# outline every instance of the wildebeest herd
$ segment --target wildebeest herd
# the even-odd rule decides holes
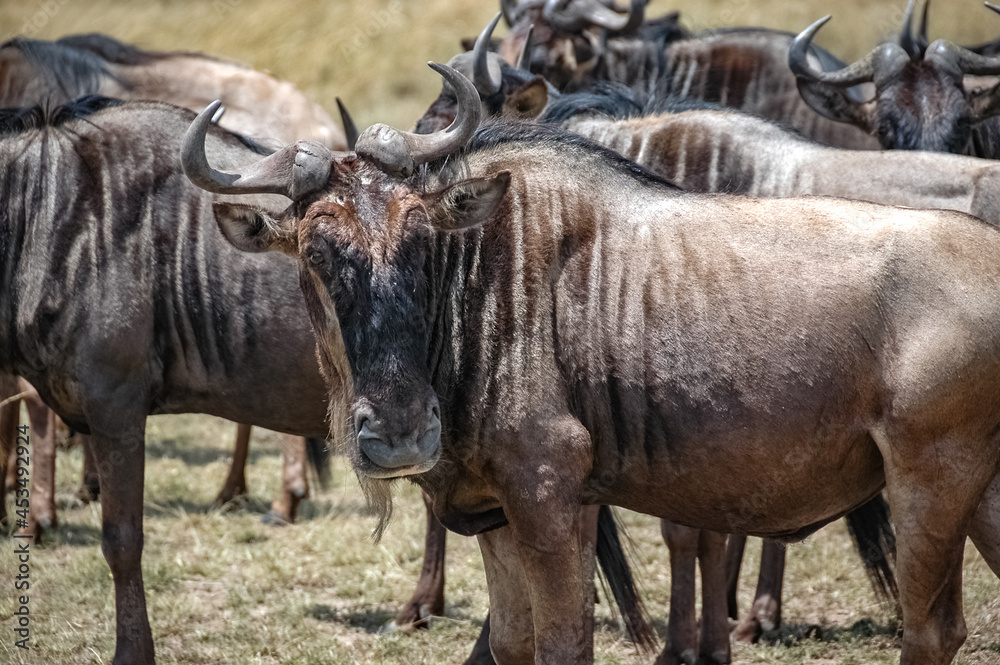
[[[322,468],[326,438],[349,459],[382,531],[392,515],[393,481],[404,477],[422,488],[428,513],[425,575],[395,621],[410,625],[442,612],[445,530],[478,537],[489,587],[490,615],[467,663],[567,663],[593,660],[594,573],[599,561],[633,640],[653,644],[611,509],[614,505],[661,518],[673,570],[668,639],[657,663],[731,662],[729,619],[746,534],[794,541],[845,515],[871,580],[901,612],[903,665],[951,662],[963,641],[962,558],[967,537],[1000,577],[1000,212],[998,48],[927,40],[926,9],[916,29],[914,0],[897,38],[850,65],[811,43],[826,18],[796,35],[758,27],[689,33],[676,13],[649,19],[645,0],[504,0],[470,51],[434,68],[443,90],[409,132],[377,123],[359,133],[342,107],[345,132],[289,83],[197,53],[143,51],[103,35],[81,35],[50,42],[16,38],[0,46],[0,435],[8,460],[20,397],[27,400],[37,438],[30,533],[38,537],[56,522],[51,486],[56,415],[82,438],[88,460],[83,495],[101,498],[103,552],[115,579],[116,664],[155,662],[141,569],[144,426],[150,414],[201,412],[244,423],[224,501],[246,489],[241,477],[250,425],[289,434],[286,457],[286,482],[275,516],[289,521],[306,490],[305,458]],[[766,545],[756,601],[733,634],[748,641],[779,621],[783,548]],[[702,623],[695,613],[695,557],[702,574]]]

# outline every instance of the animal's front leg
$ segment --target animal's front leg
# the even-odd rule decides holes
[[[539,664],[590,663],[593,659],[593,626],[588,618],[593,602],[592,573],[585,575],[580,542],[580,490],[591,469],[592,456],[589,435],[577,421],[568,417],[561,420],[548,420],[539,440],[506,449],[502,460],[497,460],[497,487],[523,569],[532,611],[534,634],[534,663]]]
[[[102,550],[111,570],[115,588],[116,633],[117,640],[113,665],[151,665],[154,661],[154,648],[147,616],[141,566],[143,543],[143,507],[145,406],[149,401],[130,385],[96,388],[88,397],[87,414],[92,433],[91,441],[100,477],[102,518]]]
[[[489,644],[493,657],[498,665],[531,665],[534,661],[534,627],[529,592],[518,550],[510,527],[502,527],[477,536],[483,558],[489,593],[490,610],[489,621]]]

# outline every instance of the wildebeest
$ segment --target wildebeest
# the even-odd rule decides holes
[[[219,96],[234,104],[238,112],[226,118],[226,126],[238,133],[283,143],[302,138],[312,138],[338,150],[347,146],[342,132],[326,112],[288,82],[218,58],[196,53],[146,51],[101,34],[70,35],[53,42],[18,38],[0,44],[0,107],[55,106],[90,93],[121,98],[159,100],[197,110]],[[294,520],[298,502],[308,494],[308,480],[304,473],[304,461],[321,462],[325,444],[322,440],[289,439],[283,442],[284,471],[282,489],[265,519],[276,524]],[[57,524],[53,487],[42,486],[53,477],[34,473],[31,518],[28,530],[39,537],[44,529]],[[220,504],[246,493],[245,464],[249,442],[249,428],[238,427],[232,466],[217,499]],[[85,480],[78,495],[84,500],[96,499],[97,487],[85,436],[81,437],[85,453]],[[37,436],[34,453],[39,462],[48,466],[55,453],[48,438]]]
[[[883,202],[908,202],[907,193],[919,192],[914,200],[926,195],[913,168],[923,166],[915,160],[893,166],[890,158],[888,176],[874,164],[862,166],[856,180],[849,178],[853,155],[863,164],[866,155],[879,153],[829,149],[841,157],[834,170],[845,182],[835,192],[829,178],[811,178],[809,172],[825,174],[821,146],[767,121],[713,105],[685,101],[658,102],[674,110],[692,109],[693,121],[686,123],[683,116],[669,116],[617,121],[605,117],[591,118],[578,116],[643,116],[642,96],[623,86],[605,84],[597,94],[584,92],[560,96],[548,83],[506,63],[485,48],[496,20],[480,34],[472,51],[454,57],[448,64],[472,80],[480,95],[484,113],[496,116],[530,118],[548,110],[547,121],[583,125],[582,132],[669,178],[678,173],[690,173],[691,183],[679,183],[695,191],[706,191],[710,182],[720,191],[740,193],[749,181],[767,183],[772,187],[789,186],[785,196],[816,193],[849,196],[850,185],[862,184],[877,203],[879,196],[888,196]],[[661,531],[670,551],[671,583],[669,638],[662,659],[693,659],[698,652],[712,662],[729,662],[728,615],[736,619],[736,587],[742,550],[738,535],[733,544],[741,556],[732,555],[727,576],[722,573],[724,537],[664,522]],[[867,506],[846,516],[853,535],[877,594],[895,597],[895,583],[889,561],[892,532],[883,507]],[[784,548],[767,543],[753,610],[744,616],[733,636],[743,641],[756,641],[765,626],[780,624]],[[457,93],[446,82],[441,93],[415,127],[419,134],[442,129],[455,118]],[[701,559],[703,621],[700,641],[695,622],[695,555]],[[975,185],[969,173],[958,172],[951,176],[941,172],[938,191],[963,185],[968,190]],[[960,160],[970,173],[980,160],[946,157],[936,167],[957,166],[947,160]],[[881,195],[870,178],[881,183],[888,179],[893,192]],[[676,159],[689,163],[669,173],[662,168]],[[769,169],[797,173],[784,181],[769,173]],[[708,128],[700,126],[698,110],[707,115]],[[729,169],[707,177],[708,168]],[[688,142],[687,135],[699,135],[705,140]],[[951,201],[961,205],[959,192],[954,192]],[[807,172],[799,178],[797,167]]]
[[[985,87],[968,87],[969,77],[1000,74],[1000,58],[980,55],[941,38],[927,45],[924,28],[916,40],[909,37],[910,19],[905,22],[902,43],[889,42],[881,44],[864,58],[837,71],[819,71],[803,57],[816,33],[831,18],[827,15],[797,36],[788,54],[788,63],[797,78],[800,95],[816,112],[832,120],[856,126],[876,138],[884,148],[959,153],[994,159],[1000,158],[1000,125],[994,117],[1000,112],[1000,85],[995,81]],[[845,94],[845,88],[868,82],[874,84],[874,95],[868,100]],[[907,17],[913,13],[914,0],[910,0]]]
[[[115,663],[153,662],[153,652],[141,577],[144,424],[147,414],[202,412],[293,434],[325,437],[341,416],[339,408],[329,412],[328,392],[344,389],[340,373],[321,373],[315,342],[292,259],[270,255],[247,257],[224,240],[212,215],[212,205],[224,199],[192,186],[179,167],[180,140],[195,114],[166,104],[90,97],[47,111],[37,107],[0,112],[0,183],[6,196],[0,215],[0,371],[24,376],[66,422],[91,437],[102,489],[102,548],[115,580],[117,641]],[[208,139],[212,158],[237,169],[270,152],[252,141],[221,130]],[[425,566],[425,580],[418,585],[416,609],[439,601],[443,576]],[[278,197],[260,196],[256,203],[267,205]],[[328,149],[309,141],[320,156]],[[443,566],[443,549],[434,561]]]
[[[820,145],[780,125],[736,111],[713,106],[668,101],[660,104],[664,112],[647,112],[622,89],[604,88],[594,93],[566,96],[555,101],[546,112],[545,119],[606,146],[639,163],[681,187],[690,191],[741,194],[757,197],[834,196],[878,203],[923,208],[944,208],[970,213],[994,225],[1000,225],[1000,166],[990,160],[948,154],[902,151],[851,151]]]
[[[489,581],[493,652],[498,662],[583,663],[592,657],[592,637],[585,629],[587,597],[577,543],[579,504],[612,504],[715,531],[798,539],[886,490],[898,533],[898,574],[903,616],[902,665],[950,662],[962,642],[961,563],[967,533],[999,576],[1000,491],[988,491],[1000,472],[1000,266],[1000,231],[962,212],[901,209],[836,199],[759,199],[683,193],[645,169],[585,139],[545,125],[479,124],[481,105],[476,88],[456,71],[434,65],[459,93],[460,111],[451,130],[427,137],[376,125],[361,133],[355,152],[313,161],[311,147],[300,143],[240,171],[217,171],[203,146],[217,103],[202,112],[184,139],[184,171],[200,186],[231,194],[281,193],[293,206],[221,205],[214,209],[230,240],[248,251],[280,250],[298,257],[304,296],[327,370],[352,378],[348,451],[371,502],[388,515],[392,480],[408,476],[432,496],[434,512],[448,528],[479,535]]]
[[[595,81],[609,81],[624,84],[650,94],[714,102],[787,124],[823,144],[852,149],[875,149],[879,143],[859,129],[832,121],[810,108],[799,95],[795,77],[787,67],[788,52],[795,34],[763,28],[737,28],[712,31],[691,35],[677,28],[677,15],[646,22],[642,21],[645,2],[632,2],[629,13],[618,18],[619,31],[610,31],[607,26],[615,27],[609,7],[600,8],[601,24],[593,24],[592,13],[599,4],[594,0],[571,0],[567,2],[525,2],[505,10],[512,27],[501,43],[500,54],[510,63],[523,44],[530,25],[535,27],[528,61],[531,71],[553,82],[558,89],[569,91],[589,88]],[[843,67],[843,63],[821,48],[811,46],[807,54],[811,65],[821,72]],[[583,49],[589,54],[585,65],[574,54]],[[851,90],[848,95],[860,99],[861,90]]]
[[[291,84],[245,66],[200,53],[146,51],[101,34],[70,35],[54,41],[14,38],[0,45],[0,107],[23,107],[45,102],[54,107],[85,95],[95,94],[123,99],[162,101],[198,111],[214,99],[222,98],[233,112],[227,116],[224,126],[238,133],[253,137],[259,141],[274,140],[281,145],[301,139],[315,140],[333,149],[345,149],[345,134],[325,110]]]

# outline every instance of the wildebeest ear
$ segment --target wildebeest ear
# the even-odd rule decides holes
[[[798,89],[804,101],[817,113],[831,120],[855,125],[870,134],[874,134],[876,129],[875,124],[874,102],[859,102],[851,99],[844,90],[826,83],[799,77],[798,82]]]
[[[549,101],[549,92],[544,77],[536,76],[532,80],[516,89],[508,95],[504,101],[502,110],[503,114],[523,119],[534,119],[542,114]]]
[[[297,256],[297,240],[293,231],[288,228],[289,224],[281,219],[282,214],[273,214],[258,206],[225,202],[214,202],[213,207],[214,215],[221,231],[227,240],[237,248],[245,252],[256,253],[268,251],[278,251]]]
[[[477,226],[485,222],[495,213],[508,189],[510,182],[510,172],[504,171],[490,178],[476,178],[457,183],[438,193],[429,195],[425,200],[429,223],[433,228],[444,231],[459,231]]]
[[[971,91],[966,94],[969,104],[972,110],[972,116],[977,121],[981,121],[993,116],[1000,115],[1000,83],[992,87],[980,90]]]

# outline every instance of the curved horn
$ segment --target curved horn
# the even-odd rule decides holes
[[[346,107],[340,98],[336,97],[335,99],[338,107],[347,142],[348,150],[353,151],[357,142],[359,134],[358,130]]]
[[[902,29],[898,39],[899,44],[911,58],[919,57],[919,53],[913,39],[912,32],[912,21],[915,8],[916,0],[909,0],[904,15],[904,19]]]
[[[495,78],[490,70],[489,47],[493,32],[501,17],[501,13],[497,13],[490,23],[486,26],[477,39],[473,51],[473,81],[481,96],[487,97],[499,91],[502,80],[499,71]]]
[[[270,193],[283,195],[294,200],[325,185],[329,175],[332,154],[329,149],[316,142],[304,141],[284,148],[254,163],[243,173],[231,174],[217,171],[209,165],[205,151],[205,145],[208,127],[221,117],[221,102],[216,100],[200,113],[185,133],[182,147],[181,160],[183,170],[192,183],[208,191],[224,194]]]
[[[501,0],[500,4],[501,6],[501,12],[508,27],[513,27],[516,21],[517,10],[519,4],[518,0]]]
[[[634,32],[640,28],[645,21],[644,14],[647,0],[632,0],[627,22],[621,29],[616,32],[629,33]]]
[[[645,0],[632,0],[629,13],[621,14],[596,0],[577,0],[560,9],[565,0],[547,0],[543,9],[543,15],[554,27],[567,32],[577,32],[592,24],[614,32],[618,32],[635,29],[644,21]]]
[[[813,39],[818,30],[829,21],[832,16],[828,15],[814,23],[808,28],[797,36],[790,47],[788,59],[789,66],[794,74],[799,77],[819,81],[837,87],[848,87],[873,80],[874,70],[872,63],[874,51],[865,58],[834,72],[826,72],[815,69],[808,63],[807,55]]]
[[[478,127],[482,114],[482,106],[479,93],[474,84],[455,69],[432,62],[428,65],[441,75],[455,91],[458,103],[458,109],[455,119],[447,129],[427,135],[396,130],[383,124],[376,124],[365,130],[358,139],[356,152],[377,162],[384,170],[398,177],[408,177],[418,165],[443,157],[459,150],[467,143]]]
[[[534,24],[531,24],[528,30],[519,55],[517,60],[516,67],[518,69],[530,73],[531,57],[531,52],[533,47],[532,40]]]
[[[925,58],[942,60],[959,68],[963,74],[980,75],[993,75],[1000,74],[1000,57],[989,57],[980,55],[940,38],[929,46]]]
[[[1000,74],[1000,57],[993,57],[983,56],[945,40],[939,39],[929,46],[925,58],[930,59],[936,59],[957,67],[965,74],[978,75],[991,75]],[[985,6],[995,12],[1000,14],[1000,7],[986,1]]]
[[[928,20],[930,0],[926,0],[923,10],[920,24],[916,38],[916,45],[919,50],[918,52],[922,54],[925,52],[929,44],[928,33]]]

